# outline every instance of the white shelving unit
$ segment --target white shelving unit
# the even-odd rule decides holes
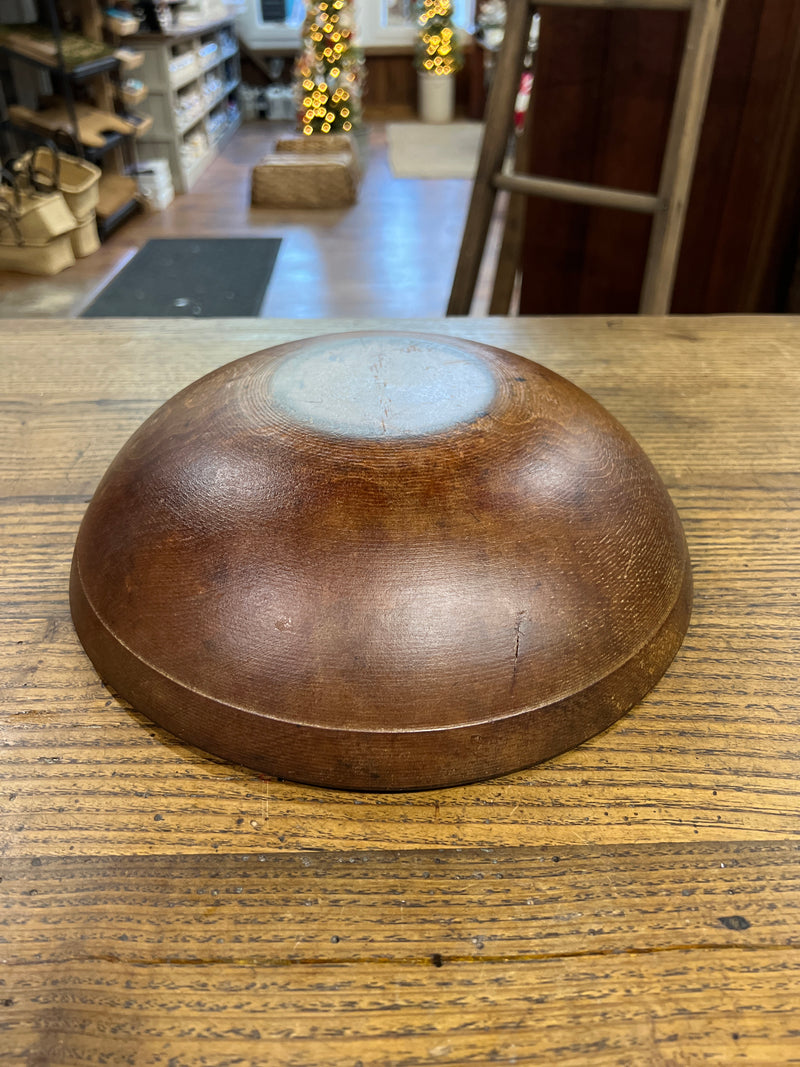
[[[188,192],[241,122],[236,93],[240,78],[240,63],[233,19],[226,19],[199,26],[176,29],[160,35],[137,35],[134,46],[146,54],[140,77],[149,88],[149,96],[140,109],[153,115],[152,129],[138,141],[140,158],[155,157],[168,158],[176,192]]]

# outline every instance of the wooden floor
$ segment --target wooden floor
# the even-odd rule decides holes
[[[387,156],[385,123],[375,124],[363,131],[359,141],[365,166],[358,204],[348,209],[299,211],[250,209],[250,170],[288,126],[258,120],[242,127],[190,193],[179,197],[164,212],[132,218],[95,253],[52,279],[0,272],[0,317],[76,317],[149,238],[179,236],[278,236],[283,241],[261,313],[265,317],[302,318],[337,317],[435,317],[445,314],[471,188],[470,181],[398,179],[392,175]],[[485,315],[488,304],[487,284],[482,280],[473,311]]]

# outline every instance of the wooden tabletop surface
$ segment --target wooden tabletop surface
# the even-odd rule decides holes
[[[686,528],[695,574],[694,616],[683,649],[655,691],[610,730],[559,758],[499,780],[436,792],[384,795],[338,793],[272,779],[204,755],[169,736],[104,689],[72,632],[67,596],[70,556],[84,507],[111,458],[143,419],[176,390],[223,362],[289,338],[379,324],[350,321],[5,321],[0,342],[3,517],[0,760],[0,1062],[24,1065],[242,1065],[340,1067],[534,1063],[664,1065],[800,1062],[800,600],[800,320],[778,318],[461,320],[379,323],[459,335],[518,351],[569,377],[608,407],[649,452],[672,495]]]

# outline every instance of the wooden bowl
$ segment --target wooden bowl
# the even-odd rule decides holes
[[[517,770],[566,750],[609,726],[657,683],[681,644],[690,617],[691,575],[685,540],[675,509],[654,468],[634,440],[599,404],[562,377],[524,358],[475,343],[412,333],[350,333],[288,343],[221,367],[168,401],[127,441],[99,485],[79,531],[72,570],[71,606],[79,637],[102,678],[152,720],[207,751],[270,774],[318,785],[377,791],[422,789],[468,782]]]

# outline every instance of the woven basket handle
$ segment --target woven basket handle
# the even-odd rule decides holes
[[[58,191],[60,187],[60,155],[54,142],[48,140],[32,150],[28,170],[28,178],[31,186],[36,192],[45,193]],[[43,151],[49,152],[52,160],[52,167],[46,168],[38,162],[39,154]]]
[[[7,225],[10,227],[14,235],[17,245],[22,246],[24,241],[13,210],[11,205],[5,201],[0,201],[0,231]]]
[[[21,205],[21,194],[17,180],[18,176],[9,168],[3,167],[0,171],[0,184],[4,181],[10,186],[13,191],[14,205],[15,210],[19,212]],[[0,205],[10,206],[6,200],[1,200]]]

